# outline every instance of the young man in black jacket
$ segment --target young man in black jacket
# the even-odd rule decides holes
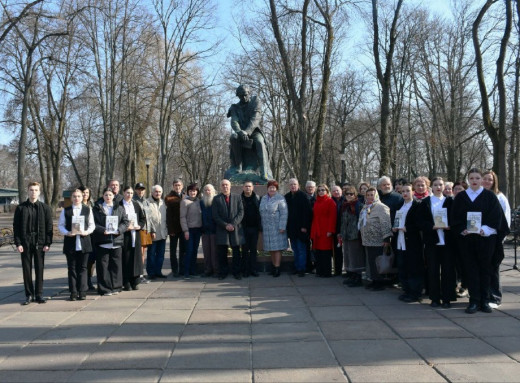
[[[242,260],[242,272],[244,277],[248,277],[250,275],[255,277],[260,276],[256,270],[257,248],[258,239],[261,228],[261,221],[259,209],[260,200],[254,191],[254,187],[252,182],[246,181],[243,186],[243,191],[241,195],[244,209],[244,217],[242,221],[242,226],[244,230],[245,242],[246,242],[242,247],[242,252],[241,256]]]
[[[51,210],[49,206],[39,201],[40,192],[40,184],[37,182],[31,182],[28,186],[28,199],[17,207],[14,216],[13,227],[15,244],[18,251],[21,255],[26,300],[21,305],[27,305],[32,301],[42,304],[47,302],[43,297],[43,283],[44,253],[48,251],[52,243],[53,231],[53,226]],[[33,286],[32,273],[32,268],[33,260],[35,271],[35,283]]]

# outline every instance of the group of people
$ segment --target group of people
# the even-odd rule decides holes
[[[70,206],[62,210],[57,227],[64,236],[63,251],[67,259],[70,300],[85,299],[87,290],[94,288],[91,281],[94,263],[96,267],[98,295],[110,295],[139,288],[139,284],[167,276],[162,272],[167,239],[170,239],[170,260],[172,275],[189,279],[197,274],[197,254],[201,240],[204,259],[204,276],[224,279],[231,273],[235,279],[257,275],[257,246],[261,235],[263,250],[270,253],[272,277],[279,277],[282,252],[291,247],[294,257],[294,274],[301,277],[313,271],[317,277],[345,276],[343,283],[350,287],[363,286],[363,272],[368,280],[364,287],[376,291],[383,290],[392,276],[380,268],[380,258],[392,253],[402,294],[398,298],[406,303],[420,301],[425,293],[430,297],[430,306],[447,308],[468,289],[470,302],[465,312],[490,311],[501,303],[499,267],[504,255],[502,243],[509,230],[510,211],[507,199],[499,190],[496,173],[470,169],[467,182],[446,182],[441,178],[418,177],[411,183],[399,178],[393,185],[389,177],[380,177],[376,187],[364,182],[358,185],[328,186],[308,181],[302,191],[297,179],[289,179],[287,194],[280,194],[278,181],[269,180],[266,194],[261,197],[255,194],[253,182],[244,182],[241,194],[232,193],[230,180],[220,181],[220,194],[210,183],[200,190],[197,184],[189,184],[185,192],[182,180],[174,179],[171,192],[164,197],[161,185],[153,185],[149,199],[142,183],[124,189],[121,195],[118,180],[111,180],[100,199],[93,204],[89,188],[73,189]],[[15,244],[21,254],[26,297],[23,305],[35,301],[45,303],[42,293],[44,254],[52,244],[52,218],[49,207],[39,201],[39,183],[30,183],[28,189],[29,199],[17,208],[14,219]],[[34,260],[36,275],[36,289],[32,283],[32,264]],[[228,264],[228,250],[231,249],[231,268]],[[145,263],[147,278],[143,276]]]

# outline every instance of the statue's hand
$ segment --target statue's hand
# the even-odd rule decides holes
[[[248,136],[246,132],[241,130],[241,131],[238,132],[239,137],[242,141],[246,141],[248,138]]]

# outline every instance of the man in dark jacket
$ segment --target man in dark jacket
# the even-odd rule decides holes
[[[228,273],[227,251],[228,247],[232,247],[232,272],[235,278],[241,280],[240,269],[240,246],[245,243],[243,231],[241,224],[244,214],[241,196],[236,194],[231,194],[231,185],[229,180],[225,179],[220,183],[221,193],[214,198],[212,206],[212,215],[217,227],[216,230],[216,238],[217,250],[219,261],[219,280],[225,279]]]
[[[309,236],[312,219],[312,213],[310,200],[304,192],[299,189],[299,181],[294,178],[289,180],[289,184],[290,192],[285,195],[288,208],[287,234],[291,242],[291,247],[293,251],[294,255],[295,272],[301,277],[305,276],[306,263],[307,259],[307,244],[309,240]]]
[[[183,198],[183,183],[181,179],[174,179],[171,192],[164,199],[167,209],[166,215],[167,227],[170,240],[170,260],[173,277],[179,277],[179,270],[184,270],[184,261],[186,250],[186,242],[180,222],[180,205]],[[177,260],[177,246],[179,249],[179,257]]]
[[[51,210],[49,206],[39,201],[40,192],[40,184],[37,182],[31,182],[28,186],[28,199],[17,207],[14,215],[13,228],[15,245],[21,256],[24,284],[26,299],[22,304],[27,306],[31,301],[35,301],[41,304],[47,302],[43,297],[43,285],[44,253],[48,251],[52,243],[53,233],[53,226]],[[35,285],[33,285],[32,274],[32,267],[33,261],[35,270]]]
[[[243,186],[242,200],[244,211],[244,216],[242,223],[245,239],[245,243],[242,247],[242,268],[243,276],[247,277],[250,275],[255,277],[260,276],[256,270],[257,247],[259,232],[261,229],[261,221],[259,209],[260,200],[254,191],[254,187],[252,182],[246,181]]]

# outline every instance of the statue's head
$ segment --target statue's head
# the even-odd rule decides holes
[[[239,98],[242,103],[246,103],[250,101],[250,90],[248,86],[246,85],[241,85],[237,87],[236,92],[236,96],[239,97]]]

